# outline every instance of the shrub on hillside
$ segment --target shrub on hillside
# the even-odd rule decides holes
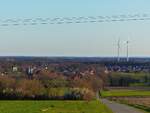
[[[56,77],[56,78],[45,80],[41,80],[41,81],[44,86],[44,87],[49,88],[61,88],[59,87],[63,88],[68,86],[68,81],[63,77]]]
[[[66,93],[64,97],[65,99],[76,100],[90,100],[94,99],[94,95],[93,91],[90,90],[86,88],[73,88],[71,89]]]
[[[48,88],[46,89],[47,93],[46,96],[47,94],[48,98],[53,99],[63,99],[66,92],[66,89],[64,88]]]
[[[5,92],[6,89],[8,91],[9,90],[13,91],[15,89],[16,85],[16,80],[12,78],[5,76],[0,76],[0,92]]]
[[[35,97],[44,95],[45,89],[43,86],[40,82],[41,81],[35,80],[29,80],[23,79],[25,80],[20,80],[19,83],[18,83],[16,88],[16,92],[20,94],[24,97],[35,98]]]

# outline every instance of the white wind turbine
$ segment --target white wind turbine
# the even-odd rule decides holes
[[[119,37],[117,44],[117,48],[118,46],[117,51],[117,61],[120,62],[120,50],[121,46],[120,43],[120,39]]]
[[[129,49],[130,49],[129,46],[130,42],[128,37],[128,40],[126,42],[126,60],[128,63],[130,59],[129,52],[130,52]]]
[[[127,45],[127,62],[129,62],[129,41],[127,39],[126,43]]]

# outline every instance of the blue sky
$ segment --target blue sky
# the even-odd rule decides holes
[[[24,56],[116,56],[117,41],[119,37],[122,42],[121,55],[124,56],[126,55],[126,46],[124,42],[128,39],[130,40],[130,56],[150,56],[150,48],[149,44],[150,40],[150,21],[131,21],[129,22],[91,23],[85,24],[77,24],[49,25],[27,26],[18,26],[0,27],[0,55],[5,56],[5,55]],[[0,19],[17,18],[34,18],[41,17],[45,18],[48,17],[52,18],[59,17],[85,16],[113,15],[128,14],[141,14],[145,13],[150,14],[150,10],[149,6],[150,2],[149,0],[0,0]]]

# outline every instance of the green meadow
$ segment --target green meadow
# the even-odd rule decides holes
[[[98,101],[93,101],[89,102],[83,101],[0,101],[0,113],[113,113],[107,107],[100,102]]]
[[[136,90],[126,90],[122,89],[124,90],[114,90],[102,91],[101,94],[102,97],[128,97],[141,96],[150,96],[150,91]]]

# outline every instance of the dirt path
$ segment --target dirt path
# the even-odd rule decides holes
[[[100,100],[111,109],[113,109],[111,110],[115,113],[144,113],[136,109],[126,105],[117,103],[116,102],[112,102],[108,100],[104,99]]]

